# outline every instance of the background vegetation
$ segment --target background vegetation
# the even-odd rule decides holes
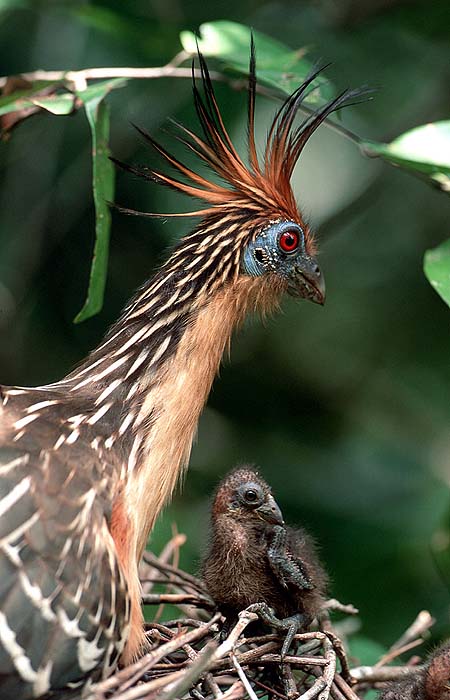
[[[363,158],[354,145],[323,126],[307,148],[296,171],[294,185],[304,211],[320,233],[321,265],[327,277],[328,300],[324,309],[287,299],[282,313],[264,324],[252,320],[236,339],[204,413],[184,487],[159,523],[152,542],[157,551],[168,537],[173,520],[188,535],[183,564],[195,571],[207,534],[207,500],[221,476],[239,461],[256,462],[271,484],[288,521],[306,525],[318,538],[333,581],[332,594],[360,608],[363,625],[361,634],[384,645],[394,640],[422,607],[437,617],[436,636],[450,634],[450,400],[450,312],[423,276],[423,253],[449,237],[450,199],[423,182],[380,161]],[[247,24],[295,48],[307,48],[309,58],[334,62],[328,73],[339,89],[368,83],[379,88],[374,100],[343,113],[344,123],[365,138],[388,142],[414,126],[450,117],[449,64],[450,17],[447,0],[413,2],[344,0],[279,1],[178,2],[174,0],[81,2],[0,0],[0,73],[7,75],[38,69],[74,69],[98,66],[160,66],[180,51],[179,33],[207,21],[229,19]],[[83,305],[88,280],[95,224],[91,186],[90,133],[82,111],[63,119],[43,112],[22,124],[0,148],[0,377],[6,384],[38,384],[58,379],[94,346],[133,290],[154,270],[168,245],[191,226],[188,221],[145,221],[114,214],[105,306],[99,315],[77,326],[72,320]],[[134,82],[107,97],[111,107],[112,151],[119,159],[143,163],[153,158],[129,124],[130,120],[157,134],[170,117],[195,126],[189,80],[160,79]],[[115,201],[129,207],[150,211],[177,211],[190,206],[182,198],[118,173]],[[235,142],[245,145],[245,96],[225,85],[217,85],[218,97]],[[261,96],[257,107],[261,142],[276,104]]]

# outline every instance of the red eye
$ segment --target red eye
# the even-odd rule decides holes
[[[294,230],[289,230],[284,232],[280,235],[279,242],[279,246],[283,251],[288,253],[292,252],[298,248],[299,242],[299,233]]]

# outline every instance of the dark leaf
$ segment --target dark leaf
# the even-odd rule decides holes
[[[288,94],[292,93],[305,79],[312,69],[313,63],[304,57],[305,50],[293,50],[277,40],[258,32],[253,32],[257,57],[257,77],[258,83]],[[221,20],[215,22],[205,23],[200,26],[200,38],[197,39],[200,50],[206,56],[212,56],[224,63],[224,67],[248,77],[251,28],[235,22]],[[321,105],[334,96],[335,92],[330,83],[323,78],[319,78],[315,83],[315,88],[307,97],[305,102],[312,106]],[[196,37],[192,32],[184,31],[179,36],[185,51],[195,55],[197,50]]]
[[[361,146],[367,154],[381,157],[392,164],[414,172],[428,179],[441,190],[450,194],[450,120],[423,125],[404,133],[389,144],[378,143],[370,141],[362,142]]]
[[[121,80],[111,80],[98,83],[77,94],[84,105],[91,130],[92,138],[93,193],[94,197],[96,227],[96,239],[91,267],[89,286],[86,300],[82,308],[75,318],[75,322],[80,322],[99,312],[102,307],[107,273],[111,217],[108,204],[114,197],[114,167],[109,158],[109,133],[110,127],[109,110],[103,99],[111,89],[122,86],[125,81]]]

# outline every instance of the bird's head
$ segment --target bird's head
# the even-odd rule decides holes
[[[212,511],[213,517],[224,515],[231,516],[233,520],[262,522],[273,525],[284,525],[283,517],[279,507],[272,495],[269,487],[256,470],[250,467],[242,467],[233,471],[220,483],[215,496]]]
[[[130,172],[206,202],[208,207],[199,211],[176,214],[144,214],[123,208],[124,213],[148,216],[187,216],[200,215],[202,219],[193,232],[182,239],[163,268],[168,277],[175,275],[172,286],[178,285],[178,275],[195,287],[194,293],[207,296],[214,291],[243,278],[250,282],[272,285],[279,297],[283,292],[322,304],[325,298],[325,285],[316,257],[316,248],[313,235],[295,201],[290,182],[292,172],[307,141],[324,120],[334,111],[354,101],[361,92],[347,90],[320,107],[294,127],[294,120],[303,101],[314,88],[319,70],[313,71],[277,111],[270,127],[262,158],[257,153],[254,126],[256,83],[255,53],[252,41],[250,55],[248,102],[248,156],[246,164],[234,147],[223,122],[205,61],[199,52],[199,59],[203,90],[202,95],[193,79],[194,101],[203,137],[177,123],[181,135],[176,137],[197,157],[220,177],[221,182],[213,181],[196,172],[173,156],[148,133],[138,128],[142,136],[183,178],[178,179],[153,168],[131,166],[116,162]]]
[[[282,219],[270,223],[268,227],[260,232],[244,249],[241,267],[242,273],[257,277],[265,275],[272,275],[276,276],[285,283],[286,291],[293,296],[305,298],[320,304],[324,304],[325,296],[325,285],[321,271],[314,256],[307,252],[307,242],[304,229],[301,225],[292,221]]]

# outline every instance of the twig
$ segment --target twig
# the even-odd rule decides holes
[[[160,700],[172,700],[177,697],[181,697],[198,679],[209,667],[210,663],[217,648],[217,644],[213,641],[207,643],[201,654],[198,655],[197,660],[184,670],[182,675],[179,680],[174,681],[166,686],[159,696]]]
[[[338,674],[336,674],[334,680],[335,684],[344,697],[348,700],[360,700],[356,694],[344,678],[343,678]]]
[[[147,551],[143,556],[144,561],[145,561],[160,571],[167,574],[173,573],[186,583],[190,583],[196,590],[201,590],[206,591],[206,586],[201,580],[182,570],[172,566],[167,563],[159,561],[154,555]]]
[[[238,661],[234,653],[230,654],[233,665],[235,668],[241,681],[243,684],[251,700],[259,700],[253,689],[248,679]]]
[[[71,83],[77,89],[84,89],[87,81],[92,80],[121,78],[128,79],[153,79],[166,77],[177,78],[191,78],[193,73],[191,67],[184,67],[174,66],[171,60],[167,65],[156,67],[106,67],[82,69],[77,71],[50,71],[40,70],[20,74],[20,77],[29,82],[46,81]],[[214,71],[210,71],[211,79],[228,82],[228,78],[222,74]],[[10,76],[1,76],[0,81],[0,88],[4,87]],[[201,79],[202,75],[200,69],[194,69],[194,77]]]
[[[426,631],[433,625],[435,621],[429,612],[425,610],[421,611],[413,622],[401,636],[390,648],[388,654],[392,651],[400,648],[412,641],[423,636]]]
[[[140,578],[142,585],[143,594],[149,594],[155,581],[152,580],[155,572],[155,568],[150,563],[146,561],[144,556],[139,565]],[[186,543],[186,535],[177,533],[165,546],[158,557],[160,564],[167,564],[172,557],[174,550],[178,549]]]
[[[261,688],[271,694],[275,695],[275,696],[280,698],[283,700],[288,700],[287,696],[281,693],[273,688],[271,688],[260,681],[254,678],[253,682],[255,685]]]
[[[120,686],[120,690],[122,693],[128,688],[138,682],[145,672],[151,668],[156,668],[158,664],[156,662],[150,666],[146,666],[144,670],[138,669],[136,673]],[[158,625],[159,628],[164,631],[169,638],[169,640],[174,638],[177,634],[162,625]],[[180,643],[180,639],[178,636],[178,643]],[[163,638],[160,634],[160,639],[163,640]],[[183,646],[189,646],[187,643]],[[154,623],[155,627],[156,629],[156,623]]]
[[[348,700],[337,686],[335,682],[333,681],[330,691],[330,696],[331,700]],[[358,700],[362,700],[359,697]]]
[[[312,685],[306,692],[299,696],[298,700],[312,700],[315,698],[327,688],[327,682],[322,678],[317,678]]]
[[[238,621],[229,634],[227,638],[219,647],[216,651],[215,660],[221,658],[233,650],[238,639],[247,626],[253,621],[257,620],[258,618],[257,614],[244,610],[239,615],[239,619]]]
[[[222,693],[218,685],[215,681],[211,673],[207,673],[205,676],[205,683],[213,694],[214,698],[222,698]],[[199,653],[192,648],[189,644],[185,644],[183,648],[185,649],[187,654],[191,661],[195,661],[198,657]],[[217,643],[215,646],[217,647]]]
[[[179,619],[171,620],[165,622],[163,626],[158,623],[152,622],[147,624],[156,628],[160,627],[163,628],[167,627],[167,628],[188,626],[199,627],[203,626],[206,622],[201,620],[192,618],[183,618]]]
[[[142,595],[142,602],[145,604],[168,603],[177,605],[182,604],[188,604],[207,608],[214,609],[215,605],[211,599],[199,595],[179,594],[171,594],[164,593],[160,594],[146,594]]]
[[[333,682],[329,692],[329,697],[333,700],[346,700],[337,688]],[[311,668],[311,674],[316,680],[316,684],[318,680],[319,681],[323,681],[325,684],[324,689],[326,686],[326,684],[321,673],[318,668]]]
[[[172,541],[177,541],[177,546],[173,548],[172,560],[171,562],[174,567],[178,569],[179,565],[180,556],[180,552],[181,546],[186,542],[186,536],[182,534],[182,540],[180,540],[178,531],[177,526],[175,522],[173,522],[171,527],[172,533]]]
[[[326,667],[329,663],[326,659],[319,657],[302,657],[290,655],[281,656],[281,654],[265,654],[257,658],[248,659],[247,663],[277,664],[286,663],[295,667],[306,666],[321,666]]]
[[[326,634],[328,638],[329,638],[338,657],[341,665],[341,674],[348,684],[352,682],[351,673],[344,647],[344,646],[339,637],[331,631],[327,631]]]
[[[254,663],[261,663],[261,658],[265,655],[270,654],[274,649],[279,648],[279,641],[277,642],[269,642],[265,644],[256,646],[255,648],[243,652],[238,655],[239,661],[241,664],[248,665]],[[217,667],[225,668],[228,662],[228,659],[223,659],[218,663]],[[243,645],[243,640],[241,640],[234,646],[234,650],[239,646]]]
[[[375,664],[375,668],[389,664],[393,660],[397,658],[406,652],[422,644],[424,639],[420,638],[408,643],[400,647],[393,649],[387,653]]]
[[[336,670],[336,656],[331,642],[328,638],[324,638],[323,642],[325,654],[325,660],[327,661],[327,665],[324,671],[323,678],[326,683],[325,688],[318,694],[318,700],[328,700],[331,688],[334,678]]]
[[[185,673],[184,669],[174,672],[162,677],[157,678],[151,681],[143,683],[127,690],[123,693],[114,696],[114,700],[138,700],[150,697],[150,694],[155,692],[168,685],[182,678]]]
[[[200,69],[187,67],[180,67],[177,60],[178,56],[183,56],[183,60],[192,56],[181,51],[177,56],[164,66],[139,68],[135,67],[111,67],[91,68],[74,71],[48,71],[40,70],[20,74],[21,78],[29,82],[42,81],[48,81],[66,83],[76,91],[84,91],[89,80],[122,78],[127,79],[154,79],[163,77],[190,79],[194,76],[199,79],[203,77]],[[362,139],[348,129],[334,121],[326,119],[324,123],[333,130],[357,145],[363,154]],[[246,81],[233,79],[217,71],[208,71],[212,80],[223,82],[227,84],[234,90],[248,87]],[[273,99],[283,99],[287,96],[280,91],[275,91],[258,84],[256,86],[257,92]],[[2,76],[0,80],[0,89],[4,87],[11,76]],[[309,115],[314,114],[314,110],[302,105],[300,110]]]
[[[103,681],[96,685],[96,691],[103,692],[110,689],[117,684],[118,677],[123,678],[127,678],[139,671],[141,675],[151,668],[155,664],[160,660],[184,644],[188,644],[201,639],[207,634],[211,626],[221,617],[217,613],[210,621],[195,629],[173,638],[172,640],[162,645],[154,651],[147,654],[137,662],[129,666],[113,676]]]
[[[176,532],[165,546],[161,552],[158,557],[158,561],[162,564],[168,564],[173,557],[176,552],[179,552],[180,548],[186,543],[186,535],[181,533]]]
[[[359,612],[359,610],[351,604],[344,604],[334,598],[333,598],[326,601],[322,607],[323,610],[339,611],[348,615],[357,615]]]
[[[418,673],[424,668],[420,666],[413,667],[409,666],[385,666],[381,667],[369,666],[361,666],[352,669],[351,673],[353,678],[357,683],[361,683],[361,682],[373,684],[379,682],[395,680],[399,680],[414,673]]]
[[[236,700],[241,697],[242,697],[243,693],[242,692],[244,689],[240,680],[234,683],[230,686],[229,690],[225,692],[222,696],[222,700]]]
[[[172,540],[170,541],[171,547],[170,555],[166,554],[168,560],[171,556],[171,563],[174,568],[178,569],[180,547],[185,543],[186,539],[184,535],[179,539],[177,529],[175,523],[172,526]],[[160,601],[159,606],[155,614],[155,621],[159,620],[162,617],[164,609],[164,601]],[[173,575],[169,576],[169,580],[173,579]],[[161,554],[160,556],[160,562],[161,560]]]

